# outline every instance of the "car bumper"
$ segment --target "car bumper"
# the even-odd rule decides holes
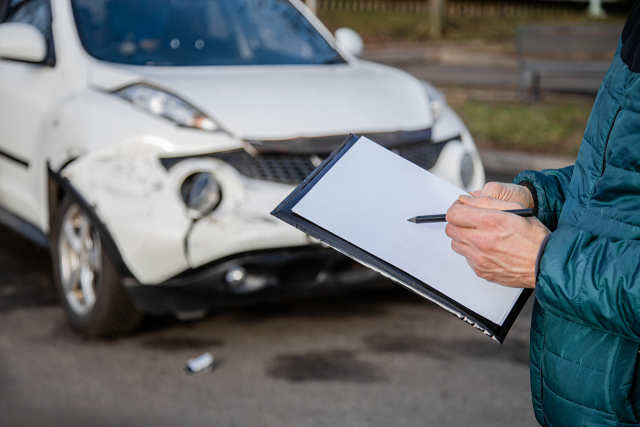
[[[287,247],[307,247],[313,242],[305,234],[270,216],[269,212],[292,192],[294,184],[276,181],[278,176],[303,176],[309,172],[295,174],[300,162],[305,161],[306,168],[314,167],[312,156],[293,156],[296,160],[275,154],[254,158],[240,149],[177,157],[164,146],[170,146],[169,140],[143,135],[80,157],[59,172],[60,178],[69,184],[95,215],[104,225],[104,232],[112,237],[114,251],[124,267],[122,276],[131,276],[144,285],[161,285],[185,270],[196,269],[236,254]],[[473,158],[476,172],[468,190],[480,189],[484,183],[482,165],[470,135],[456,114],[447,106],[429,133],[431,139],[395,147],[400,154],[454,184],[462,187],[460,168],[461,161],[468,152]],[[203,218],[193,220],[180,197],[181,186],[187,177],[197,172],[208,172],[215,176],[222,189],[222,201],[214,211]],[[235,166],[217,157],[229,160],[232,152],[245,156]],[[245,171],[242,166],[246,163],[251,166]],[[260,171],[256,177],[253,169]]]
[[[161,314],[200,310],[288,299],[359,288],[373,287],[388,282],[379,274],[364,267],[332,249],[317,245],[303,247],[295,247],[248,252],[228,257],[185,272],[158,285],[143,285],[133,280],[125,280],[124,284],[135,305],[143,312],[153,314]],[[244,271],[243,280],[229,280],[228,272],[237,270]]]

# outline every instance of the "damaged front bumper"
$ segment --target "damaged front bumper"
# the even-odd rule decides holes
[[[135,305],[143,312],[155,314],[196,311],[215,308],[283,300],[329,293],[349,289],[369,288],[388,283],[382,276],[333,250],[318,245],[303,247],[297,247],[256,251],[230,256],[186,272],[155,286],[142,285],[132,279],[125,279],[124,284]]]
[[[92,152],[73,161],[57,173],[52,173],[69,195],[76,194],[74,199],[112,241],[116,250],[113,258],[120,258],[125,269],[123,277],[131,277],[141,284],[152,288],[182,273],[220,259],[257,250],[285,248],[311,245],[311,241],[305,234],[271,217],[268,213],[294,189],[291,185],[261,181],[244,177],[236,170],[221,160],[209,158],[194,158],[181,162],[168,172],[159,161],[160,155],[166,153],[155,144],[136,141]],[[220,184],[223,198],[214,212],[197,220],[191,217],[180,195],[180,187],[187,177],[196,172],[210,172]]]
[[[106,237],[104,246],[120,269],[124,284],[138,306],[145,312],[158,313],[196,310],[241,302],[259,301],[296,295],[302,290],[311,294],[351,286],[363,285],[381,279],[378,275],[332,250],[318,245],[307,235],[270,216],[269,212],[291,193],[297,183],[315,167],[319,157],[306,153],[275,153],[252,156],[239,145],[231,149],[225,135],[212,135],[227,149],[206,154],[175,151],[168,140],[155,136],[138,135],[117,144],[87,153],[50,174],[83,209]],[[459,120],[452,114],[443,114],[440,120],[449,129],[464,131],[432,141],[430,129],[404,135],[403,143],[389,148],[422,167],[438,170],[440,175],[459,186],[459,169],[450,166],[457,164],[462,154],[468,152],[477,157],[472,140]],[[210,173],[221,186],[221,201],[210,214],[197,218],[191,216],[181,196],[181,186],[190,175],[202,172]],[[485,182],[478,157],[478,169],[472,185],[479,188]]]

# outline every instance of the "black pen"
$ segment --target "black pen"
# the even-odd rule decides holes
[[[446,222],[446,214],[439,214],[437,215],[430,215],[418,216],[408,219],[407,221],[419,224],[422,223]],[[515,214],[522,217],[533,217],[534,215],[532,209],[517,209],[513,210],[504,210],[504,212]]]

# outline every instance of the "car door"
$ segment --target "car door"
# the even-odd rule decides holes
[[[47,42],[48,52],[47,57],[43,63],[36,64],[4,59],[0,59],[0,207],[41,229],[46,229],[44,206],[46,183],[46,166],[42,160],[36,163],[36,159],[42,159],[42,143],[48,126],[52,126],[50,117],[55,100],[59,94],[62,81],[60,67],[56,66],[52,25],[51,0],[0,0],[0,10],[2,23],[13,22],[27,23],[35,26],[42,32]]]

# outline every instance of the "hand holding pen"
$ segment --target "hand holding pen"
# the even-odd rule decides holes
[[[448,223],[444,232],[452,239],[451,248],[464,257],[477,275],[487,280],[504,286],[534,288],[536,283],[535,268],[538,252],[542,242],[549,231],[537,218],[526,218],[504,212],[510,210],[531,209],[533,202],[527,207],[518,202],[501,200],[484,195],[479,197],[463,196],[448,209],[446,216]]]

